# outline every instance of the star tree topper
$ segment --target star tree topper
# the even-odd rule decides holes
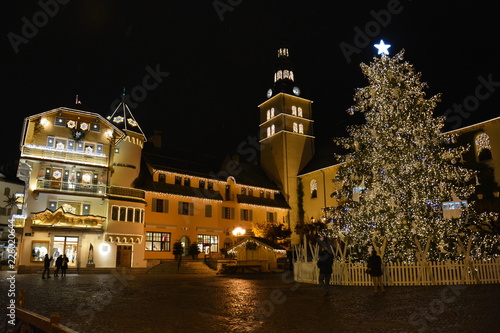
[[[379,44],[374,44],[374,45],[377,49],[378,50],[378,54],[384,54],[389,55],[389,51],[388,50],[391,45],[389,44],[385,44],[383,40],[381,40]]]

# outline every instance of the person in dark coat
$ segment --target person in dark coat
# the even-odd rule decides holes
[[[323,292],[323,296],[328,296],[330,293],[330,284],[331,276],[333,272],[333,256],[326,248],[322,248],[319,254],[319,258],[317,264],[318,269],[319,267],[319,283],[322,288]]]
[[[63,256],[61,255],[59,255],[56,260],[55,264],[56,268],[54,273],[54,277],[58,277],[59,271],[61,270],[62,266]]]
[[[45,254],[44,261],[44,268],[42,274],[42,279],[45,279],[45,274],[47,274],[47,278],[51,278],[50,275],[50,265],[52,261],[53,258],[49,257],[49,255],[47,254]]]
[[[68,264],[69,260],[65,253],[62,258],[61,272],[61,276],[64,277],[66,276],[66,271],[68,267]]]
[[[377,287],[379,287],[381,292],[385,291],[382,279],[383,272],[382,271],[382,262],[380,257],[377,253],[376,250],[372,250],[372,253],[368,260],[367,266],[368,268],[368,273],[372,278],[375,293],[376,292],[378,291]]]

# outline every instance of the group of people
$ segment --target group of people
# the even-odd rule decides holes
[[[330,296],[330,284],[331,276],[333,272],[333,254],[324,246],[319,253],[319,258],[317,262],[317,266],[319,269],[319,283],[322,288],[323,292],[323,296]],[[374,292],[377,293],[380,289],[381,293],[385,291],[384,286],[382,280],[383,271],[382,270],[382,261],[376,250],[372,250],[371,255],[367,262],[367,273],[371,276],[374,288]]]
[[[54,277],[58,277],[59,275],[59,271],[62,277],[66,276],[66,272],[68,267],[68,264],[69,260],[65,254],[61,255],[58,255],[55,261],[55,266]],[[47,278],[51,278],[50,273],[50,267],[53,260],[48,254],[45,254],[44,261],[44,267],[42,275],[42,279],[46,279],[45,275],[47,275]]]

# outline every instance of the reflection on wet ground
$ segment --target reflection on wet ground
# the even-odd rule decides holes
[[[385,293],[374,294],[370,287],[356,287],[332,286],[332,296],[324,297],[318,286],[294,282],[289,274],[255,274],[220,276],[192,275],[126,275],[117,270],[114,274],[76,275],[42,280],[40,275],[15,275],[15,289],[26,291],[26,309],[47,316],[56,311],[61,314],[61,323],[81,332],[310,332],[475,332],[498,331],[498,310],[500,306],[500,285],[439,286],[417,287],[387,287]],[[7,279],[13,272],[2,271],[0,284],[2,292],[0,300],[4,310],[8,300],[7,292],[9,285]]]

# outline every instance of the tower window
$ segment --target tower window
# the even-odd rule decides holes
[[[271,114],[270,110],[267,110],[267,118],[265,119],[270,120],[271,118]]]
[[[267,129],[267,137],[270,137],[271,135],[271,129],[269,126]]]
[[[293,116],[297,116],[297,107],[296,106],[292,106],[292,114]]]
[[[298,127],[298,132],[301,134],[305,133],[304,132],[303,124],[299,124]]]
[[[302,108],[300,107],[298,107],[298,115],[299,117],[303,117],[303,115]]]
[[[281,70],[280,70],[278,71],[277,72],[277,80],[279,80],[283,78],[283,74]]]
[[[275,133],[275,127],[274,123],[271,127],[271,135],[274,135]]]
[[[275,115],[275,111],[274,107],[272,108],[271,108],[270,112],[271,110],[270,115],[272,119]]]
[[[477,154],[478,161],[486,161],[492,159],[490,140],[489,136],[485,133],[481,133],[476,136],[475,141],[476,154]]]
[[[296,133],[298,132],[298,124],[297,123],[293,123],[293,132]]]
[[[311,198],[316,198],[317,196],[317,183],[316,179],[312,179],[314,180],[311,180],[310,184]]]

